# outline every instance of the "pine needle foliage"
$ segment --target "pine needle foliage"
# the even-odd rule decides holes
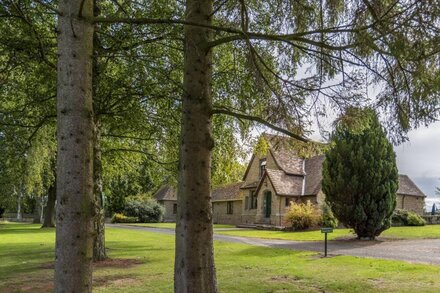
[[[323,168],[323,190],[326,195],[326,201],[340,222],[353,229],[359,238],[366,238],[373,239],[382,232],[390,227],[392,214],[396,205],[396,194],[398,187],[398,171],[396,165],[396,157],[392,145],[388,140],[375,112],[368,108],[364,110],[367,124],[362,131],[353,131],[346,123],[339,123],[333,135],[333,146],[327,153]]]

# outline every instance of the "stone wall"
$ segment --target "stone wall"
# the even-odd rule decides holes
[[[403,209],[407,210],[412,211],[420,215],[424,215],[425,202],[423,197],[411,196],[406,195],[402,195],[398,194],[396,200],[396,209]]]
[[[425,216],[421,216],[425,219],[427,225],[428,224],[440,224],[440,215],[423,215]]]
[[[260,178],[260,160],[265,158],[266,160],[266,168],[271,169],[279,169],[276,164],[274,159],[271,153],[269,152],[266,157],[260,157],[256,155],[254,156],[252,161],[250,162],[250,166],[247,174],[245,180],[245,184],[247,184],[255,182],[259,180]]]
[[[213,202],[213,220],[214,224],[229,224],[238,225],[242,223],[242,200],[236,200],[234,201],[219,201]],[[232,214],[227,214],[227,208],[228,202],[232,202]]]
[[[176,215],[174,212],[174,207],[175,203],[177,206],[177,201],[160,201],[160,205],[161,203],[164,207],[165,209],[163,222],[175,222],[176,220]]]
[[[245,197],[248,196],[250,201],[250,190],[248,189],[244,189],[246,190],[241,190],[241,198],[243,198],[242,204],[241,215],[242,213],[241,222],[243,224],[254,224],[257,212],[257,209],[248,209],[245,205]],[[257,202],[258,204],[258,200],[257,198]]]

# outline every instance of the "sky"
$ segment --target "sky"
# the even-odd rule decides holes
[[[428,197],[435,197],[435,187],[440,187],[440,121],[427,127],[422,127],[418,129],[414,130],[409,133],[409,141],[399,146],[395,147],[397,158],[397,163],[400,174],[405,174],[409,176]]]

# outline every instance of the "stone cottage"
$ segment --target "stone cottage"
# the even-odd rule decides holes
[[[296,202],[310,202],[320,205],[324,202],[325,196],[321,190],[323,155],[306,158],[300,157],[288,144],[288,138],[279,136],[265,135],[270,147],[264,156],[253,154],[243,177],[243,181],[214,189],[212,193],[213,211],[213,223],[236,224],[260,224],[282,226],[284,216],[291,201]],[[424,213],[424,203],[425,195],[407,175],[399,175],[399,188],[397,192],[397,203],[396,208],[410,210],[420,214]],[[165,221],[175,220],[175,214],[177,207],[175,193],[170,187],[164,186],[155,194],[158,201],[164,204],[166,211]]]

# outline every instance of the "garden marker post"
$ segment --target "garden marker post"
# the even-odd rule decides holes
[[[333,228],[321,228],[321,233],[324,233],[325,234],[325,238],[324,253],[325,251],[324,256],[325,257],[327,257],[327,235],[328,233],[332,233],[333,232]]]

